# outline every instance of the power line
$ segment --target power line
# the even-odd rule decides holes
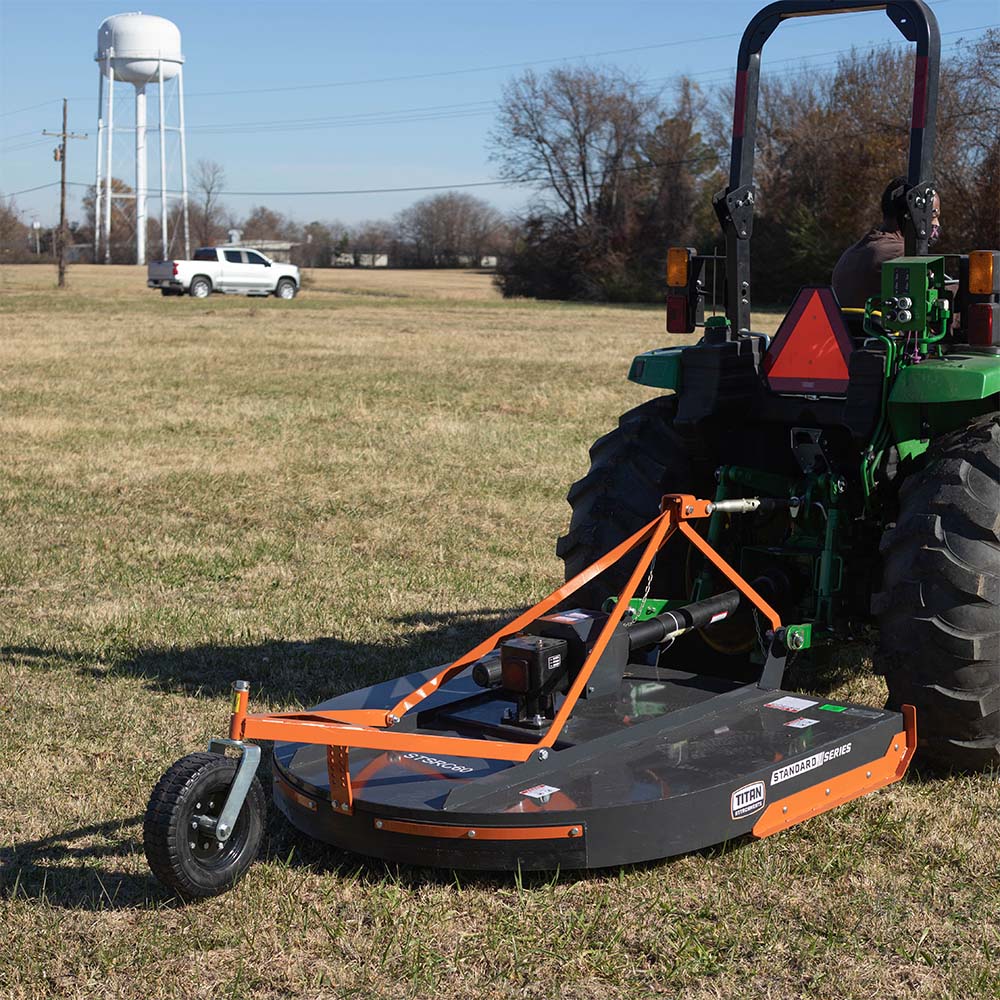
[[[704,36],[655,44],[534,60],[425,73],[341,81],[224,91],[199,92],[188,95],[193,97],[224,96],[239,94],[278,93],[302,90],[328,89],[384,83],[406,82],[434,78],[439,78],[579,60],[694,44],[700,42],[723,40],[741,36],[742,32],[736,32],[709,36]]]
[[[60,182],[57,181],[17,191],[6,193],[0,192],[0,196],[9,198],[28,193],[53,187],[59,186]],[[67,182],[73,186],[88,186],[83,184],[78,185],[73,182]]]
[[[188,126],[188,130],[205,134],[250,134],[267,131],[280,132],[293,132],[376,125],[393,125],[427,121],[447,120],[486,115],[499,105],[497,101],[487,100],[441,105],[424,106],[309,118],[205,123]],[[791,63],[796,64],[786,70],[765,73],[765,79],[794,74],[802,71],[807,67],[814,69],[836,66],[836,61],[818,63],[813,60],[829,56],[869,51],[890,47],[904,48],[907,43],[879,42],[863,46],[815,53],[809,57],[788,57],[771,61],[769,66]],[[645,81],[643,87],[648,90],[650,84],[678,80],[684,78],[697,79],[718,73],[731,74],[731,67],[720,67],[689,74],[673,74]],[[991,24],[955,29],[941,35],[954,35],[996,27],[1000,25]]]
[[[60,99],[51,99],[33,105],[8,111],[0,112],[0,117],[5,117],[47,106],[59,102]]]
[[[693,45],[704,42],[718,41],[742,37],[743,30],[721,34],[699,36],[659,43],[564,56],[425,73],[372,78],[236,90],[195,92],[187,95],[193,97],[212,97],[248,94],[279,93],[301,90],[329,89],[385,83],[406,82],[434,78],[440,78],[549,64]],[[837,20],[859,16],[870,12],[859,11],[834,15],[832,19]],[[796,27],[809,19],[791,19],[788,26]],[[935,7],[952,0],[938,0]]]

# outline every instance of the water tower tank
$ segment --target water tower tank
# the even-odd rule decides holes
[[[98,32],[98,50],[95,57],[106,74],[108,53],[115,79],[137,85],[156,82],[159,78],[161,59],[163,80],[175,78],[183,61],[180,32],[176,25],[162,17],[135,12],[118,14],[107,18],[100,26]]]

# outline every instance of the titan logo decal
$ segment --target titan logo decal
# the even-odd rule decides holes
[[[735,820],[752,814],[762,809],[766,801],[766,789],[763,781],[758,781],[742,787],[734,791],[731,796],[731,818]]]
[[[470,767],[458,764],[453,762],[431,757],[419,753],[411,752],[403,755],[405,759],[415,760],[430,766],[436,767],[442,770],[453,771],[459,773],[471,773],[474,769]]]
[[[852,748],[852,743],[847,743],[831,750],[819,752],[801,760],[783,766],[772,772],[770,782],[772,786],[817,768],[830,761],[850,753]]]

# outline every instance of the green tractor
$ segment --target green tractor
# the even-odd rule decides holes
[[[629,380],[669,392],[631,410],[590,448],[591,470],[568,491],[572,523],[556,547],[569,579],[656,516],[663,493],[715,496],[716,510],[708,521],[707,538],[788,621],[811,623],[798,637],[800,647],[836,643],[876,625],[879,635],[877,664],[887,681],[890,707],[916,706],[921,757],[934,765],[973,770],[1000,763],[1000,250],[945,257],[928,252],[935,184],[932,170],[940,43],[935,16],[921,0],[823,3],[781,0],[758,12],[744,33],[739,52],[729,184],[713,201],[725,235],[725,315],[704,317],[709,259],[688,248],[671,248],[667,264],[667,331],[678,335],[703,330],[697,343],[648,351],[633,360]],[[752,330],[750,253],[755,195],[752,179],[761,48],[783,19],[853,10],[882,9],[917,50],[906,189],[905,255],[882,265],[881,294],[859,309],[841,309],[830,287],[802,288],[773,339]],[[724,588],[713,567],[696,556],[672,560],[674,542],[667,542],[632,609],[640,618],[671,600],[701,600]],[[702,668],[737,677],[763,661],[763,629],[750,610],[703,635]],[[601,575],[574,599],[595,608],[619,592],[636,560],[633,555]],[[777,498],[754,517],[729,517],[722,502],[735,497]]]

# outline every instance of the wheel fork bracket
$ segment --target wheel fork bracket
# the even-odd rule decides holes
[[[222,809],[217,819],[204,816],[194,817],[201,828],[213,834],[218,841],[225,843],[231,835],[250,789],[261,759],[261,750],[259,746],[238,740],[222,738],[213,738],[208,745],[209,752],[224,755],[226,748],[233,748],[239,750],[241,754],[234,779]]]

